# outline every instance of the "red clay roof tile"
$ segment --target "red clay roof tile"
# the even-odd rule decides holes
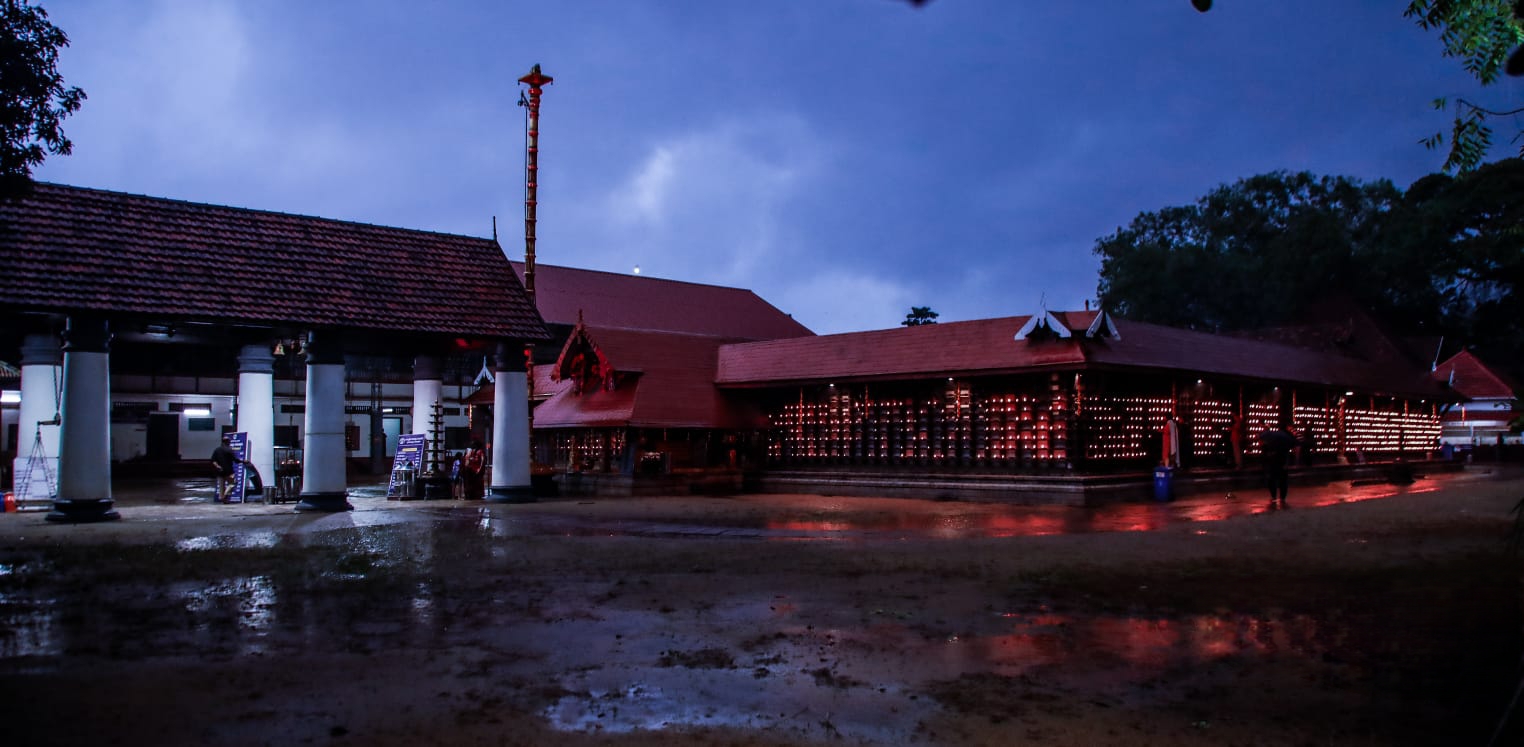
[[[533,412],[536,428],[618,426],[682,428],[715,428],[734,427],[740,415],[714,383],[718,348],[730,340],[713,336],[585,326],[586,338],[599,350],[615,371],[626,374],[613,391],[601,388],[579,394],[564,381],[559,390]]]
[[[0,274],[8,284],[0,306],[15,311],[147,315],[226,324],[287,325],[536,340],[550,337],[495,240],[186,202],[52,184],[38,184],[30,197],[0,204]]]
[[[1304,348],[1134,322],[1112,317],[1119,335],[1117,339],[1087,339],[1083,334],[1098,312],[1054,312],[1075,335],[1067,339],[1013,339],[1030,317],[1022,316],[793,339],[732,344],[721,347],[716,382],[723,387],[759,387],[811,382],[859,381],[983,375],[1062,368],[1076,370],[1091,368],[1141,369],[1358,388],[1364,391],[1439,397],[1444,394],[1421,370],[1401,361],[1373,361]]]
[[[550,324],[573,325],[581,320],[593,326],[665,331],[753,340],[811,336],[813,332],[750,290],[557,266],[537,263],[535,277],[536,304],[545,320]],[[522,278],[524,270],[523,262],[512,262],[515,272]]]

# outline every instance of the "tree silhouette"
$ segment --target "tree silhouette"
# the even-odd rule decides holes
[[[911,307],[911,311],[907,314],[905,319],[901,323],[902,326],[919,326],[937,323],[936,319],[940,315],[929,307]]]
[[[23,0],[0,0],[0,197],[9,198],[26,194],[31,187],[31,169],[43,162],[46,154],[69,155],[72,145],[61,129],[62,120],[78,109],[87,95],[77,87],[66,88],[56,66],[58,51],[69,44],[66,34],[48,22],[46,11]]]

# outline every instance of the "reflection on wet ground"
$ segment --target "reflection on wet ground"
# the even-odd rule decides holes
[[[939,539],[995,538],[1100,532],[1150,531],[1187,523],[1210,522],[1283,510],[1297,510],[1436,491],[1442,485],[1496,477],[1489,473],[1461,472],[1422,477],[1410,484],[1338,482],[1326,485],[1293,487],[1288,508],[1274,508],[1262,491],[1203,493],[1165,502],[1122,502],[1093,507],[1082,507],[803,496],[740,496],[708,500],[742,506],[766,506],[766,510],[706,513],[703,517],[664,516],[660,499],[615,498],[547,501],[545,506],[572,506],[590,503],[638,503],[652,507],[641,514],[597,515],[569,510],[541,510],[454,501],[386,501],[384,483],[373,479],[349,486],[350,501],[357,510],[345,513],[339,523],[355,526],[388,524],[425,518],[455,518],[468,513],[500,535],[619,536],[771,539],[786,540]],[[217,506],[210,502],[210,480],[142,481],[117,490],[118,507],[124,510],[170,505],[196,510],[184,519],[239,512],[285,513],[293,504],[265,504],[254,501],[241,506]]]
[[[294,663],[329,647],[364,655],[405,649],[468,651],[460,677],[492,676],[488,685],[532,703],[545,723],[557,730],[614,733],[682,726],[730,726],[813,739],[847,738],[899,743],[943,708],[927,684],[993,676],[998,685],[1038,681],[1047,693],[1075,690],[1107,703],[1147,706],[1155,680],[1208,665],[1324,661],[1352,635],[1351,621],[1275,609],[1178,614],[1069,609],[1015,593],[992,599],[982,589],[966,598],[935,580],[913,592],[821,590],[806,579],[759,588],[712,582],[693,594],[654,587],[703,573],[683,565],[652,578],[620,576],[619,568],[517,571],[525,541],[569,537],[888,541],[1019,537],[1065,533],[1136,532],[1266,513],[1268,503],[1246,495],[1196,496],[1169,503],[1123,504],[1090,509],[796,497],[778,502],[767,518],[741,511],[732,519],[610,518],[567,511],[452,502],[399,504],[372,494],[353,496],[354,513],[295,517],[284,528],[223,529],[103,560],[82,554],[0,556],[0,659],[10,675],[47,673],[80,656],[129,661],[177,655],[226,660],[279,656]],[[1445,475],[1405,486],[1345,484],[1296,490],[1291,512],[1436,490],[1442,482],[1481,478]],[[115,568],[87,568],[91,563],[166,570],[160,577],[99,579]],[[491,563],[497,575],[474,580],[469,573]]]

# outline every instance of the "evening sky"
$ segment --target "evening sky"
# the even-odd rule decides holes
[[[64,126],[76,152],[51,159],[35,174],[40,180],[188,200],[478,236],[491,236],[493,216],[507,254],[522,257],[524,117],[517,80],[536,62],[552,77],[543,106],[538,259],[546,263],[750,288],[819,333],[893,327],[912,305],[934,307],[945,321],[1081,308],[1097,289],[1096,241],[1146,210],[1191,202],[1216,185],[1276,169],[1389,180],[1403,187],[1444,162],[1417,142],[1448,123],[1428,102],[1439,96],[1465,96],[1501,107],[1522,91],[1516,79],[1485,90],[1440,51],[1438,38],[1402,17],[1402,0],[1223,0],[1201,15],[1185,0],[934,0],[920,9],[898,0],[560,0],[554,1],[56,0],[42,4],[73,42],[58,62],[68,84],[84,87],[90,98]]]

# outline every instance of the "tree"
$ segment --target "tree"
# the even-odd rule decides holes
[[[907,327],[936,324],[936,318],[940,315],[929,307],[911,307],[911,310],[900,324]]]
[[[1524,363],[1524,220],[1524,160],[1513,158],[1487,164],[1454,176],[1440,174],[1421,179],[1409,188],[1399,209],[1390,216],[1383,246],[1390,256],[1387,267],[1406,267],[1409,277],[1426,276],[1427,290],[1412,280],[1405,285],[1423,293],[1412,299],[1396,299],[1399,308],[1425,304],[1435,309],[1438,329],[1456,340],[1475,346],[1479,355],[1507,367],[1518,368]],[[1389,283],[1389,278],[1375,278],[1377,283]]]
[[[66,88],[56,66],[58,51],[69,44],[67,35],[48,21],[46,10],[28,4],[27,0],[0,0],[0,197],[9,198],[24,194],[31,188],[31,168],[42,164],[46,154],[67,155],[72,152],[72,142],[64,135],[61,125],[64,118],[78,110],[86,95],[79,87]]]
[[[1215,189],[1194,204],[1141,213],[1128,226],[1098,240],[1093,251],[1103,259],[1097,293],[1104,306],[1121,316],[1175,326],[1216,331],[1243,329],[1279,323],[1292,317],[1296,310],[1334,290],[1358,286],[1356,268],[1385,262],[1376,242],[1384,216],[1398,204],[1402,194],[1387,180],[1366,184],[1344,177],[1318,177],[1308,173],[1277,172],[1247,178]]]
[[[1402,193],[1388,182],[1361,183],[1347,178],[1276,172],[1218,187],[1194,204],[1139,214],[1127,227],[1097,241],[1095,252],[1103,259],[1098,291],[1104,307],[1129,318],[1197,329],[1228,331],[1283,324],[1295,320],[1300,308],[1329,296],[1349,296],[1402,331],[1445,335],[1449,341],[1472,345],[1489,360],[1511,369],[1524,367],[1524,237],[1524,161],[1513,157],[1455,175],[1435,174],[1421,178]]]
[[[1524,75],[1524,32],[1519,16],[1524,14],[1524,0],[1411,0],[1404,14],[1426,30],[1439,29],[1445,56],[1459,58],[1465,68],[1485,86],[1494,83],[1501,74]],[[1524,112],[1524,107],[1502,112],[1488,109],[1461,98],[1453,100],[1454,116],[1449,139],[1450,148],[1443,168],[1447,171],[1469,171],[1480,164],[1492,142],[1492,132],[1488,122],[1490,117],[1513,116]],[[1446,143],[1442,132],[1422,139],[1425,146],[1434,149]],[[1435,109],[1443,110],[1453,106],[1448,96],[1434,99]],[[1524,130],[1514,137],[1520,141],[1520,155],[1524,155]]]

